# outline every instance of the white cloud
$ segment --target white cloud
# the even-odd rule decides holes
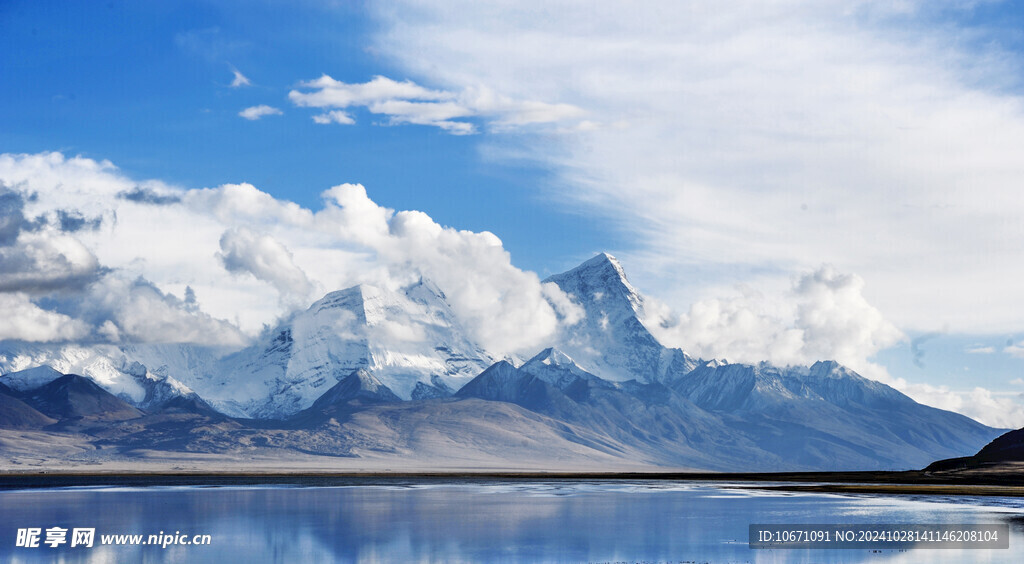
[[[547,298],[556,293],[554,300],[558,304],[566,299],[557,289],[543,287],[536,274],[515,268],[498,238],[490,232],[475,233],[441,226],[420,211],[395,211],[381,207],[370,200],[361,185],[346,184],[334,187],[324,193],[326,205],[316,218],[323,229],[336,232],[346,240],[358,243],[373,251],[380,263],[388,267],[388,284],[404,284],[421,275],[437,284],[448,298],[453,310],[476,341],[497,356],[539,346],[558,329],[560,315],[573,315],[561,306],[557,312]]]
[[[886,368],[873,360],[874,354],[907,338],[864,298],[864,282],[859,276],[842,274],[828,265],[795,280],[789,292],[766,296],[745,287],[734,297],[702,300],[692,305],[686,314],[676,315],[663,302],[648,299],[645,303],[645,323],[660,340],[670,346],[678,346],[701,358],[724,358],[733,362],[755,363],[764,360],[780,365],[807,365],[817,360],[834,359],[867,377],[888,384],[920,403],[960,413],[991,426],[1007,428],[1024,428],[1024,397],[1017,393],[1001,393],[979,386],[966,390],[915,382],[891,375]],[[1011,384],[1024,384],[1024,380],[1016,379]]]
[[[515,268],[497,236],[442,227],[421,211],[395,211],[375,204],[360,185],[344,184],[325,190],[323,208],[315,211],[275,198],[248,184],[229,184],[210,189],[186,190],[124,177],[111,163],[49,153],[34,155],[0,155],[0,182],[32,197],[23,201],[16,224],[34,224],[58,210],[72,210],[86,217],[117,217],[94,229],[62,234],[47,226],[7,238],[4,250],[36,237],[62,252],[41,252],[40,279],[57,255],[80,257],[65,262],[95,267],[96,278],[81,286],[69,285],[47,295],[54,303],[43,307],[23,292],[0,292],[0,308],[10,321],[0,331],[0,338],[36,341],[93,340],[108,342],[196,342],[237,346],[298,304],[302,287],[330,290],[365,282],[393,289],[425,277],[438,284],[471,336],[496,355],[537,349],[562,325],[572,325],[582,315],[578,307],[553,285],[542,285],[535,274]],[[900,335],[865,298],[862,279],[825,267],[796,279],[789,291],[769,298],[748,289],[738,297],[697,302],[681,317],[650,301],[647,322],[667,344],[681,344],[701,356],[753,361],[768,359],[781,364],[834,358],[873,378],[885,381],[924,403],[957,410],[991,424],[1006,425],[1022,420],[1015,398],[981,389],[965,392],[912,384],[892,378],[870,360],[870,354]],[[393,336],[417,338],[392,327]],[[291,299],[280,294],[291,289]]]
[[[802,329],[805,345],[805,354],[810,358],[831,358],[857,368],[857,364],[864,365],[865,358],[904,339],[903,334],[863,297],[864,280],[857,275],[839,273],[832,267],[826,266],[809,275],[802,277],[795,288],[797,299],[797,326]]]
[[[233,79],[230,85],[233,88],[239,88],[244,87],[251,86],[251,81],[237,69],[232,68]]]
[[[238,115],[248,120],[254,121],[269,115],[280,115],[284,113],[281,110],[267,105],[259,105],[255,106],[249,107],[241,111],[240,111]]]
[[[976,345],[966,348],[965,352],[969,354],[991,354],[995,353],[995,348],[991,346]]]
[[[925,384],[910,384],[902,383],[896,388],[921,403],[963,414],[987,425],[999,428],[1024,428],[1024,407],[1021,403],[1020,393],[1001,394],[979,387],[969,390],[952,390],[945,386],[932,386]]]
[[[426,277],[443,291],[471,337],[497,356],[540,346],[564,322],[578,318],[579,312],[557,288],[542,285],[535,274],[515,268],[498,238],[493,233],[462,231],[439,225],[423,212],[390,210],[374,203],[361,185],[341,184],[323,192],[323,208],[315,211],[273,197],[248,184],[228,184],[214,188],[184,190],[153,182],[138,182],[119,173],[111,163],[49,153],[38,155],[0,155],[0,181],[35,196],[23,209],[29,221],[62,208],[80,211],[84,217],[116,217],[116,221],[105,221],[96,229],[76,232],[73,240],[97,260],[102,275],[78,292],[59,301],[59,310],[85,323],[96,340],[164,342],[168,340],[237,344],[295,307],[305,307],[321,293],[363,283],[394,289]]]
[[[714,7],[684,2],[590,3],[581,18],[579,4],[571,0],[539,3],[462,1],[435,3],[407,0],[376,12],[382,24],[374,47],[416,80],[440,86],[408,102],[438,104],[453,100],[435,94],[484,89],[518,100],[556,100],[587,111],[587,120],[616,127],[597,127],[553,137],[504,138],[486,152],[493,158],[533,158],[561,175],[553,197],[583,209],[627,233],[636,251],[616,253],[633,265],[633,279],[653,293],[682,305],[713,297],[716,288],[742,282],[781,283],[794,273],[827,262],[866,279],[870,301],[904,330],[982,332],[1019,330],[1024,298],[1014,281],[1024,276],[1024,248],[1014,242],[1024,239],[1024,199],[1016,197],[1024,163],[1013,149],[1024,143],[1024,100],[1005,84],[1017,74],[1019,56],[1001,51],[976,28],[967,33],[938,21],[950,10],[970,10],[971,3],[902,2],[903,10],[882,3],[797,0],[774,2],[743,1]],[[326,99],[332,90],[326,83],[317,89]]]
[[[560,319],[565,326],[570,327],[581,321],[585,317],[586,313],[582,306],[576,303],[553,282],[549,282],[542,284],[542,291],[546,299],[551,303]]]
[[[164,343],[197,343],[209,345],[244,346],[248,340],[234,325],[199,311],[190,311],[183,301],[165,293],[151,283],[139,278],[132,281],[116,275],[108,275],[89,287],[83,300],[79,305],[85,318],[96,318],[97,334],[127,342]]]
[[[322,108],[327,107],[343,108],[353,106],[365,106],[383,100],[401,99],[423,101],[437,101],[450,99],[454,97],[449,93],[427,89],[408,81],[398,82],[383,76],[377,76],[367,83],[343,83],[325,74],[317,79],[304,82],[300,86],[313,91],[306,93],[294,90],[289,93],[289,97],[297,106]]]
[[[970,14],[975,2],[842,2],[838,0],[739,1],[725,6],[666,0],[642,3],[555,1],[539,3],[402,0],[374,10],[381,25],[373,48],[413,79],[453,93],[482,87],[517,100],[556,100],[587,111],[587,122],[553,136],[507,136],[484,147],[485,158],[535,162],[558,175],[542,195],[620,231],[633,251],[615,249],[639,286],[673,304],[694,304],[674,329],[678,341],[706,355],[753,360],[835,356],[878,379],[896,382],[867,358],[899,332],[1010,333],[1020,331],[1024,297],[1015,281],[1024,277],[1024,200],[1018,196],[1024,164],[1015,148],[1024,144],[1024,99],[1015,85],[1021,55],[1007,51],[980,25],[966,30],[949,23],[948,15]],[[809,282],[804,294],[786,289],[792,276],[823,264],[858,274],[865,282],[829,278]],[[989,401],[983,394],[943,391],[975,414]],[[758,289],[728,299],[722,290],[739,284]],[[990,407],[1012,419],[1004,397],[994,396]],[[1004,351],[1024,358],[1024,345],[1011,345]],[[864,324],[845,313],[869,313]]]
[[[140,275],[133,278],[127,268],[116,270],[105,266],[85,241],[103,240],[104,234],[115,237],[131,237],[137,245],[147,243],[148,230],[133,231],[133,213],[122,214],[123,221],[83,221],[84,213],[66,207],[91,188],[94,196],[88,199],[89,206],[111,206],[100,215],[117,218],[119,210],[154,208],[152,197],[140,205],[137,200],[126,199],[116,186],[129,182],[113,174],[111,167],[80,159],[66,160],[49,155],[0,156],[0,183],[14,181],[16,198],[5,198],[10,204],[0,209],[1,224],[15,224],[19,229],[0,240],[0,307],[4,321],[0,338],[40,342],[65,341],[193,342],[241,346],[247,339],[237,328],[200,311],[195,303],[185,303],[159,289]],[[148,219],[142,224],[159,225]],[[145,260],[135,254],[134,261]]]
[[[412,124],[435,126],[454,134],[467,134],[475,132],[475,126],[466,118],[482,118],[494,129],[505,129],[533,124],[557,123],[578,118],[584,113],[581,109],[571,105],[519,100],[503,96],[486,87],[467,87],[458,92],[428,89],[409,81],[398,82],[383,76],[377,76],[365,83],[347,83],[336,80],[325,74],[318,79],[302,83],[301,87],[309,91],[294,90],[289,93],[290,100],[298,106],[327,109],[339,108],[313,117],[316,123],[353,124],[354,120],[344,109],[363,106],[372,113],[387,116],[389,125]]]
[[[95,256],[74,237],[47,229],[41,232],[22,232],[13,245],[0,247],[0,291],[20,291],[34,293],[46,292],[69,287],[81,287],[98,277],[100,266]]]
[[[335,110],[321,114],[315,115],[312,118],[315,123],[322,124],[329,124],[333,123],[345,125],[351,125],[355,123],[355,120],[348,114],[344,111],[340,110]]]
[[[754,363],[766,360],[778,365],[809,364],[822,359],[836,360],[870,377],[888,379],[885,370],[869,360],[875,353],[902,340],[903,334],[863,297],[864,282],[859,276],[841,274],[832,267],[824,266],[795,280],[790,292],[769,298],[748,288],[741,288],[743,294],[730,298],[705,299],[694,303],[686,314],[676,315],[663,303],[651,299],[645,305],[645,323],[658,338],[667,345],[680,347],[694,355],[704,358],[724,358],[734,362]]]
[[[306,304],[313,296],[315,288],[302,269],[295,265],[292,253],[281,243],[269,235],[262,235],[244,227],[234,227],[223,234],[219,242],[221,250],[218,256],[227,270],[237,273],[248,273],[259,279],[271,283],[277,290],[283,300],[294,305]]]
[[[39,342],[67,341],[83,338],[88,334],[88,327],[83,323],[68,316],[42,309],[32,302],[26,293],[0,293],[0,311],[3,317],[3,323],[0,323],[0,340],[11,339]]]
[[[1014,344],[1010,344],[1003,348],[1003,352],[1004,352],[1018,358],[1024,358],[1024,343],[1018,343]]]

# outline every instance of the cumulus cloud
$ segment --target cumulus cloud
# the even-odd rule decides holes
[[[83,318],[91,319],[106,337],[127,342],[164,343],[195,343],[232,346],[241,346],[247,343],[247,338],[233,325],[225,321],[216,319],[200,311],[192,310],[181,300],[160,290],[152,283],[142,278],[128,280],[121,276],[111,275],[103,278],[89,287],[84,300],[74,305]]]
[[[165,205],[177,203],[181,201],[180,196],[173,194],[161,194],[150,188],[146,188],[139,186],[135,186],[130,190],[119,193],[117,196],[126,200],[141,203],[145,203],[155,205]]]
[[[248,273],[258,279],[271,283],[278,291],[282,300],[299,305],[306,303],[312,297],[315,287],[310,281],[304,271],[295,264],[292,253],[282,244],[269,235],[259,234],[245,227],[236,227],[224,232],[219,242],[221,250],[218,256],[227,270],[236,273]]]
[[[395,211],[379,206],[369,199],[362,185],[345,184],[334,187],[324,193],[326,208],[317,214],[316,221],[325,229],[372,250],[382,264],[387,265],[390,285],[412,282],[414,277],[423,277],[432,281],[445,293],[454,311],[475,340],[496,356],[540,346],[559,327],[559,311],[551,303],[564,303],[567,299],[559,290],[542,286],[537,275],[514,267],[499,238],[489,232],[471,232],[442,226],[420,211]]]
[[[26,195],[0,186],[0,292],[13,292],[39,294],[55,290],[82,287],[96,278],[100,272],[99,264],[95,256],[75,238],[64,233],[99,227],[100,220],[86,220],[80,213],[59,209],[30,220],[25,216]]]
[[[14,243],[21,232],[28,225],[23,213],[24,202],[22,194],[6,188],[0,185],[0,246],[5,246]]]
[[[100,273],[100,266],[95,256],[74,237],[48,230],[36,233],[22,232],[13,245],[0,247],[0,292],[12,291],[38,293],[61,289],[81,288],[96,278]]]
[[[147,244],[146,234],[160,223],[149,217],[133,222],[139,211],[153,208],[131,194],[165,194],[165,202],[178,201],[159,183],[136,184],[118,174],[112,164],[79,158],[67,159],[55,152],[36,155],[0,155],[0,184],[13,186],[0,195],[0,223],[3,227],[3,237],[0,241],[0,291],[6,323],[3,338],[31,341],[115,341],[125,338],[132,342],[194,342],[239,345],[246,339],[236,327],[194,309],[148,282],[138,271],[145,254],[159,249]],[[104,261],[117,263],[126,239],[142,245],[129,253],[136,265],[121,264],[111,269]],[[105,220],[121,213],[123,222]],[[140,229],[147,222],[151,229]]]
[[[854,274],[842,274],[829,265],[802,277],[794,289],[797,301],[797,317],[796,324],[803,332],[806,355],[810,358],[829,358],[854,366],[862,361],[865,357],[895,344],[904,338],[903,334],[890,322],[884,318],[881,312],[867,301],[863,294],[865,280]]]
[[[798,278],[787,293],[769,298],[749,288],[741,288],[741,295],[728,298],[712,298],[695,302],[686,314],[676,315],[663,303],[650,299],[644,307],[645,323],[660,340],[670,346],[677,346],[701,358],[722,358],[735,362],[755,363],[764,360],[780,365],[808,364],[821,359],[836,360],[869,376],[885,378],[884,369],[869,360],[875,353],[900,341],[904,335],[866,300],[863,294],[864,282],[859,276],[840,273],[832,266],[825,266]]]
[[[88,333],[88,327],[82,322],[65,315],[42,309],[32,302],[27,294],[2,292],[0,296],[0,311],[3,317],[3,323],[0,323],[0,340],[8,339],[41,342],[69,341],[84,338]]]
[[[546,299],[551,303],[560,319],[564,325],[570,327],[576,324],[584,318],[586,313],[583,307],[576,303],[553,282],[549,282],[542,284],[542,291]]]
[[[969,390],[953,390],[946,386],[933,386],[926,384],[909,384],[903,381],[897,381],[894,386],[920,403],[960,413],[993,427],[1014,429],[1024,427],[1024,405],[1022,405],[1022,395],[1016,392],[1006,393],[997,393],[978,386]]]
[[[248,120],[254,121],[269,115],[280,115],[284,113],[281,110],[267,105],[259,105],[246,108],[240,111],[238,115]]]
[[[294,90],[289,93],[290,100],[298,106],[333,110],[313,116],[315,123],[354,124],[354,118],[344,109],[362,107],[374,114],[386,116],[389,124],[414,124],[438,127],[453,134],[471,134],[477,129],[469,118],[483,119],[494,128],[508,128],[533,124],[557,123],[578,118],[585,113],[577,106],[514,99],[501,95],[486,86],[467,87],[458,92],[429,89],[407,80],[400,82],[379,75],[365,83],[347,83],[336,80],[326,74],[314,80],[304,82],[300,85],[304,90]]]
[[[142,182],[123,176],[112,164],[48,153],[39,155],[0,155],[0,180],[36,196],[24,206],[26,218],[48,217],[56,209],[71,209],[87,217],[116,217],[116,221],[105,221],[96,229],[85,229],[69,234],[48,227],[47,238],[81,245],[97,262],[100,276],[70,296],[51,296],[56,311],[84,322],[95,340],[163,342],[167,340],[236,344],[297,307],[305,307],[322,292],[364,283],[390,289],[402,288],[423,278],[433,281],[445,295],[470,336],[496,356],[538,347],[563,323],[575,321],[581,313],[556,286],[542,285],[536,275],[514,267],[499,238],[492,233],[463,231],[440,225],[420,211],[395,211],[376,204],[361,185],[343,184],[324,190],[322,209],[313,210],[276,198],[249,184],[228,184],[213,188],[182,190],[151,181]]]

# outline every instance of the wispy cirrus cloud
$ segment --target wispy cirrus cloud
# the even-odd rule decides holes
[[[233,78],[232,82],[229,84],[233,88],[240,88],[250,86],[252,84],[249,78],[242,74],[238,69],[232,68]]]
[[[1014,149],[1024,143],[1024,98],[1006,83],[1019,73],[1020,54],[1003,51],[977,27],[963,30],[947,19],[951,13],[969,18],[976,2],[743,1],[720,7],[696,2],[590,3],[583,18],[574,0],[539,3],[458,1],[439,4],[405,0],[376,12],[381,25],[374,48],[415,79],[442,86],[446,93],[481,87],[521,100],[555,100],[586,110],[588,119],[617,127],[601,127],[553,138],[520,137],[491,142],[486,154],[493,159],[533,159],[558,176],[543,194],[622,231],[630,247],[615,250],[648,290],[680,305],[718,296],[738,283],[783,290],[793,274],[827,264],[864,277],[873,303],[903,330],[982,332],[1020,330],[1024,296],[1013,282],[1024,275],[1024,200],[1016,196],[1024,165]]]
[[[1024,97],[1011,85],[1019,83],[1020,54],[1002,49],[983,25],[961,26],[981,4],[957,1],[853,2],[830,0],[739,1],[723,7],[699,2],[589,3],[582,18],[578,1],[566,0],[539,3],[402,0],[385,8],[372,6],[381,25],[373,47],[409,76],[455,93],[479,85],[519,100],[555,100],[583,109],[595,124],[555,138],[525,135],[486,141],[484,156],[497,160],[537,162],[558,179],[544,187],[542,196],[622,233],[624,249],[614,249],[640,287],[683,310],[665,328],[685,350],[702,349],[730,358],[800,358],[811,352],[798,319],[802,297],[791,281],[828,263],[863,280],[859,293],[884,323],[903,332],[1019,333],[1024,299],[1015,282],[1024,276],[1024,201],[1018,195],[1024,165],[1013,148],[1024,144]],[[915,385],[877,373],[922,401],[1004,421],[1024,421],[1017,398]],[[869,333],[846,358],[868,359],[894,332]],[[816,328],[822,343],[831,330],[845,331],[841,325]],[[739,298],[725,298],[739,285],[747,290]],[[1018,345],[1004,351],[1024,357]]]

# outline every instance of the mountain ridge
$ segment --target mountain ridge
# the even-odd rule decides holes
[[[335,457],[354,453],[344,436],[390,452],[385,436],[401,442],[417,434],[401,421],[429,421],[432,409],[471,418],[508,417],[534,431],[599,452],[598,458],[632,456],[649,464],[721,470],[893,469],[918,467],[937,459],[973,453],[1000,432],[963,416],[924,406],[884,384],[869,380],[833,361],[819,361],[810,366],[782,367],[699,360],[660,343],[643,323],[645,302],[615,258],[603,252],[573,269],[545,279],[565,292],[584,314],[574,325],[563,327],[542,350],[526,360],[496,358],[471,340],[441,290],[423,278],[398,290],[359,285],[329,293],[308,308],[289,315],[251,347],[228,353],[196,346],[142,345],[88,347],[48,345],[33,349],[24,343],[0,351],[0,368],[54,358],[57,366],[92,369],[97,387],[132,409],[138,424],[111,423],[108,430],[89,429],[121,445],[145,444],[145,436],[159,428],[159,444],[229,450],[231,437],[274,448],[302,448]],[[14,396],[64,378],[58,369],[35,367],[0,376],[0,383],[9,383]],[[481,437],[458,436],[456,427],[446,427],[444,444],[483,444]],[[498,436],[488,424],[465,422],[485,436]],[[122,406],[110,403],[110,410],[128,418]],[[35,427],[42,421],[21,409]],[[352,428],[363,423],[374,429]]]

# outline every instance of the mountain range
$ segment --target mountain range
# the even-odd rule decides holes
[[[878,470],[919,468],[935,460],[970,455],[1003,432],[958,414],[921,405],[894,389],[826,359],[809,366],[752,365],[695,359],[679,349],[663,346],[643,324],[644,298],[629,282],[619,262],[602,253],[567,272],[549,278],[581,308],[583,316],[530,358],[498,358],[470,339],[442,291],[425,279],[397,291],[362,285],[331,293],[270,329],[253,345],[238,351],[195,345],[88,345],[0,342],[0,436],[31,429],[35,441],[76,444],[77,451],[130,457],[141,450],[217,454],[259,451],[287,457],[288,452],[355,459],[380,456],[441,466],[571,465],[593,469],[618,464],[731,471],[819,470]]]

